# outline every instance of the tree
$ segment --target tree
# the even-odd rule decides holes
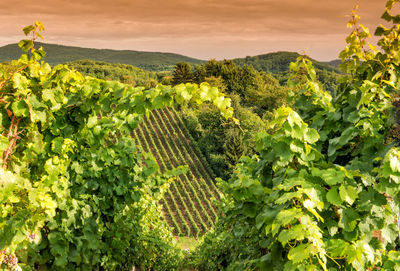
[[[172,78],[173,85],[176,85],[182,83],[186,83],[193,82],[193,75],[192,73],[190,64],[185,62],[181,62],[177,63],[173,72],[173,80]]]

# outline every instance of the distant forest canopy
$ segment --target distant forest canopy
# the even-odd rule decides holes
[[[89,60],[80,60],[66,63],[69,67],[78,71],[83,74],[101,79],[110,80],[114,80],[119,81],[123,83],[130,84],[137,86],[153,87],[168,73],[164,72],[154,72],[145,70],[131,65],[123,64],[113,64],[105,62]]]

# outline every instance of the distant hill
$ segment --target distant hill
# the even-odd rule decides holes
[[[288,71],[289,65],[292,62],[296,62],[294,61],[301,55],[295,52],[274,52],[276,53],[271,53],[249,57],[233,59],[234,63],[241,66],[246,65],[251,65],[257,70],[261,70],[275,74],[283,73]],[[339,71],[337,67],[329,62],[320,62],[310,58],[313,62],[316,69],[339,73]]]
[[[108,80],[116,80],[124,83],[131,84],[138,86],[144,86],[148,88],[155,85],[168,72],[158,72],[148,71],[131,65],[125,64],[114,64],[100,61],[88,60],[79,60],[75,61],[65,63],[69,66],[69,67],[78,71],[84,75],[88,75],[96,78]]]
[[[326,64],[334,67],[339,68],[339,65],[343,62],[339,59],[335,59],[337,60],[333,60],[328,62],[323,62]]]
[[[53,44],[36,43],[36,47],[43,46],[43,47],[47,54],[45,59],[49,64],[54,65],[79,60],[87,59],[112,63],[116,63],[127,64],[153,71],[171,70],[177,62],[187,62],[191,64],[198,64],[202,62],[201,60],[173,53],[147,52],[128,50],[95,49],[70,46],[66,46]],[[22,52],[17,44],[12,44],[0,47],[0,62],[9,61],[14,59],[18,59]]]
[[[173,70],[177,62],[186,62],[192,65],[201,63],[206,61],[172,53],[150,52],[127,50],[97,49],[42,43],[38,42],[35,47],[43,46],[47,54],[45,59],[49,64],[54,65],[80,60],[89,60],[131,65],[151,71],[160,71]],[[249,57],[233,59],[234,63],[240,65],[251,65],[257,70],[261,70],[275,74],[286,73],[291,62],[295,62],[299,54],[294,52],[275,52]],[[22,52],[16,43],[0,47],[0,62],[9,61],[14,59],[18,59]],[[317,69],[332,72],[340,73],[338,69],[339,60],[334,60],[330,62],[321,62],[311,59]]]

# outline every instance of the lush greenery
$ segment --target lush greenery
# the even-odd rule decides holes
[[[51,65],[63,64],[69,62],[80,60],[91,59],[89,60],[111,63],[118,63],[131,65],[151,71],[157,71],[172,70],[176,63],[184,61],[193,64],[198,64],[203,61],[196,59],[181,55],[171,53],[147,52],[128,50],[117,50],[103,49],[85,48],[44,43],[37,43],[38,46],[42,46],[47,53],[47,55],[44,60]],[[0,47],[0,62],[9,61],[19,58],[20,54],[20,48],[15,44],[12,44]]]
[[[374,33],[380,37],[377,47],[368,44],[369,30],[360,23],[354,10],[348,25],[353,29],[341,54],[343,76],[330,86],[318,82],[318,73],[309,58],[302,56],[290,65],[289,86],[282,86],[274,75],[255,70],[252,66],[239,66],[230,61],[210,61],[191,69],[189,64],[179,63],[172,77],[164,77],[161,81],[177,83],[173,86],[159,85],[149,88],[88,77],[64,65],[53,67],[41,60],[46,56],[43,48],[34,49],[34,43],[44,28],[39,21],[23,30],[33,38],[20,41],[19,46],[28,53],[0,68],[0,270],[127,270],[135,266],[145,270],[174,270],[182,268],[182,258],[188,255],[192,268],[200,270],[358,270],[400,270],[399,238],[400,188],[400,87],[400,15],[392,15],[394,7],[400,0],[388,0],[382,17],[390,27],[379,26]],[[194,253],[187,255],[180,248],[168,224],[181,236],[198,236],[209,230]],[[220,176],[231,176],[227,181],[219,180],[220,191],[216,188],[198,147],[210,148],[205,155]],[[220,199],[216,208],[209,197]],[[232,99],[226,98],[215,86],[226,92]],[[172,107],[178,103],[179,113]]]
[[[279,81],[281,84],[285,84],[289,77],[289,68],[290,63],[295,62],[300,55],[298,53],[290,52],[279,52],[275,53],[272,53],[250,57],[234,59],[233,60],[234,63],[241,66],[250,65],[257,70],[261,70],[268,73],[272,73]],[[318,81],[323,85],[325,89],[332,92],[337,88],[339,78],[341,77],[341,72],[336,68],[337,61],[334,61],[326,63],[320,62],[307,57],[313,64],[315,68],[317,75]]]
[[[193,72],[188,63],[178,63],[173,73],[173,83],[192,82],[201,82],[205,81],[223,91],[232,99],[235,117],[240,121],[241,125],[237,125],[233,122],[226,122],[215,108],[208,106],[197,108],[193,106],[182,107],[179,111],[195,142],[204,154],[217,176],[225,179],[229,178],[239,159],[243,155],[251,155],[255,153],[255,146],[254,135],[266,128],[263,119],[267,120],[271,118],[273,110],[286,103],[286,98],[289,91],[288,87],[281,86],[275,77],[262,71],[257,71],[251,66],[241,67],[228,60],[222,61],[211,60],[203,64],[195,66]]]
[[[254,135],[262,131],[266,127],[261,118],[250,109],[240,105],[240,97],[237,95],[229,95],[232,99],[232,106],[234,109],[234,117],[239,120],[240,126],[231,121],[227,121],[223,118],[221,118],[219,112],[214,108],[206,105],[196,109],[192,107],[184,107],[179,110],[178,114],[182,117],[187,128],[193,139],[194,144],[202,151],[210,166],[215,173],[216,177],[229,178],[241,156],[246,155],[251,155],[255,153],[255,144]]]
[[[175,235],[182,236],[200,236],[213,226],[217,215],[217,211],[216,207],[212,201],[213,198],[219,199],[219,192],[214,182],[213,174],[206,162],[201,155],[200,151],[196,149],[182,122],[173,111],[165,108],[151,112],[147,118],[133,132],[136,142],[140,144],[146,152],[151,152],[159,165],[162,173],[178,166],[188,165],[188,172],[179,176],[174,182],[172,182],[162,201],[164,211],[164,215],[169,225],[173,227]]]
[[[214,232],[206,236],[193,261],[202,270],[398,270],[400,266],[400,253],[395,250],[398,243],[400,194],[400,159],[399,138],[390,136],[390,131],[398,128],[398,108],[393,107],[393,98],[399,90],[400,61],[399,52],[400,16],[391,15],[392,6],[399,1],[389,0],[382,18],[394,24],[391,28],[377,27],[376,34],[381,37],[376,48],[365,41],[370,35],[367,28],[357,22],[359,18],[354,12],[349,24],[353,29],[347,40],[348,44],[340,55],[343,62],[341,66],[347,75],[338,88],[335,97],[321,88],[317,81],[315,68],[307,58],[300,57],[296,63],[291,64],[292,75],[289,82],[299,89],[293,95],[293,107],[284,106],[275,111],[275,120],[270,122],[271,132],[259,134],[257,138],[257,156],[243,158],[228,182],[221,181],[221,188],[225,197],[221,203],[222,214]]]
[[[82,74],[82,75],[91,76],[99,79],[119,81],[126,84],[130,84],[134,86],[143,86],[147,88],[155,87],[160,80],[166,75],[166,73],[160,72],[151,72],[135,67],[131,65],[123,64],[114,64],[105,62],[89,60],[80,60],[66,63],[69,68],[74,69]]]
[[[249,57],[232,59],[234,63],[241,66],[251,65],[257,70],[261,70],[275,74],[285,72],[287,72],[289,67],[290,63],[295,62],[300,55],[294,52],[275,52],[277,53],[272,53],[255,56]],[[327,63],[320,62],[309,58],[312,61],[315,68],[321,70],[326,70],[330,72],[339,72],[339,70],[334,66]]]
[[[0,69],[0,268],[15,270],[27,269],[56,270],[124,270],[136,265],[145,269],[170,270],[178,267],[181,251],[176,248],[172,234],[161,215],[161,207],[158,203],[169,183],[181,170],[168,171],[162,174],[153,158],[138,150],[131,134],[143,117],[151,110],[190,100],[200,103],[210,100],[226,118],[232,115],[229,99],[225,99],[217,90],[206,85],[187,84],[173,87],[161,85],[151,89],[137,88],[118,82],[85,77],[63,65],[52,68],[41,60],[45,55],[44,49],[33,49],[34,40],[39,37],[43,26],[39,22],[25,28],[23,33],[32,35],[32,39],[22,40],[18,45],[28,52],[5,68]]]
[[[178,63],[173,73],[173,83],[176,84],[190,82],[200,83],[206,81],[229,94],[238,94],[242,98],[244,102],[251,106],[256,106],[257,110],[260,115],[267,110],[272,111],[275,107],[276,103],[281,103],[286,100],[286,94],[287,90],[285,87],[281,87],[279,83],[273,76],[262,71],[257,71],[251,66],[247,65],[240,67],[230,60],[218,61],[214,60],[210,60],[200,65],[195,65],[193,71],[188,63]]]

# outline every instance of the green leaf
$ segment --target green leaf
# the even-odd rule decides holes
[[[60,137],[56,137],[58,138],[53,139],[51,146],[51,150],[56,153],[61,154],[62,152],[62,146],[64,142],[64,138]]]
[[[290,208],[292,209],[283,210],[279,212],[275,219],[277,222],[278,223],[282,225],[280,226],[285,226],[292,222],[293,220],[298,219],[303,215],[303,211],[302,213],[301,209],[295,208]]]
[[[345,256],[345,253],[347,248],[349,244],[345,241],[341,239],[329,239],[327,243],[327,249],[329,254],[332,254],[329,256],[336,257],[340,257]]]
[[[311,128],[308,128],[304,138],[308,143],[313,144],[318,141],[320,137],[318,133],[315,129]]]
[[[335,185],[343,182],[345,175],[345,173],[344,172],[340,170],[336,170],[335,168],[329,168],[326,170],[321,171],[321,173],[320,177],[329,185]]]
[[[23,30],[24,34],[27,35],[31,32],[34,31],[35,27],[32,25],[30,25],[23,28]]]
[[[27,117],[29,113],[29,109],[28,106],[24,100],[20,100],[18,101],[13,103],[12,105],[12,109],[15,115],[15,116],[20,117]]]
[[[339,221],[338,225],[348,232],[352,232],[355,228],[357,224],[360,217],[360,215],[354,210],[350,208],[345,208],[347,209],[343,209],[342,214]]]
[[[381,17],[383,19],[389,22],[392,20],[392,16],[389,14],[388,10],[385,10],[385,11]]]
[[[288,259],[294,262],[294,263],[298,263],[317,253],[317,249],[312,245],[314,244],[301,244],[293,248],[291,248],[288,254]]]
[[[33,41],[31,40],[21,40],[18,44],[18,45],[22,50],[26,52],[30,50],[32,47],[33,49]]]
[[[399,172],[400,174],[400,161],[398,156],[393,155],[390,160],[390,166],[393,172]]]
[[[340,205],[343,201],[340,197],[337,190],[337,187],[331,187],[331,188],[326,195],[327,201],[332,204],[336,206]]]
[[[21,95],[27,95],[29,92],[28,88],[27,90],[29,84],[29,80],[24,76],[19,73],[17,73],[12,77],[14,89],[15,87]]]
[[[95,116],[91,116],[88,118],[87,127],[89,128],[93,128],[97,123],[97,116],[93,115]]]
[[[357,198],[358,198],[358,194],[356,188],[352,186],[341,185],[339,189],[340,198],[344,201],[345,201],[351,205],[352,205]]]
[[[384,240],[389,243],[393,243],[398,236],[398,229],[396,229],[396,227],[389,228],[391,227],[386,227],[381,230],[381,235]]]
[[[300,241],[304,240],[305,236],[306,232],[307,234],[307,229],[304,225],[300,224],[294,226],[289,229],[285,229],[280,232],[278,236],[278,239],[282,244],[284,247],[289,241],[294,240]]]

